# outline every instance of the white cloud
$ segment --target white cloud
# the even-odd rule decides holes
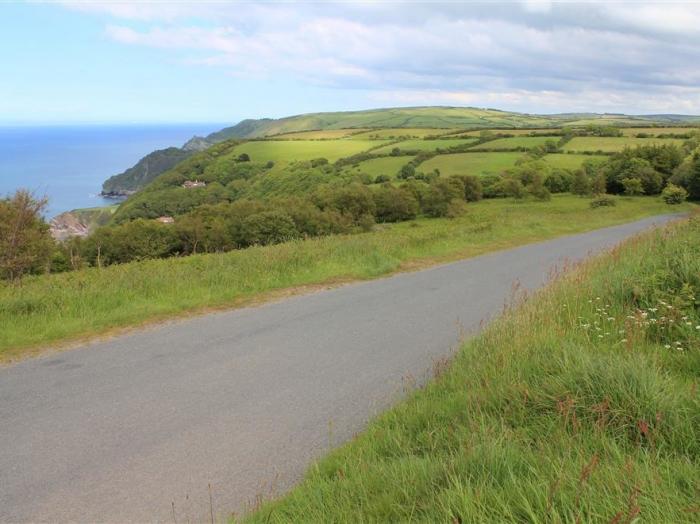
[[[107,35],[118,42],[164,49],[189,64],[221,68],[232,74],[276,77],[283,75],[311,84],[371,90],[398,100],[452,100],[456,103],[484,105],[503,101],[523,106],[595,108],[679,108],[700,112],[700,69],[696,58],[700,52],[700,5],[665,3],[562,4],[543,1],[526,1],[519,4],[323,3],[299,4],[277,3],[69,3],[69,8],[106,15],[117,20],[106,28]]]

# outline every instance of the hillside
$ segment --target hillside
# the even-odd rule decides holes
[[[246,139],[276,136],[302,132],[329,130],[414,129],[426,128],[448,130],[508,129],[529,128],[553,128],[571,125],[603,124],[628,126],[667,125],[698,122],[700,117],[672,115],[633,116],[612,114],[572,113],[549,115],[535,115],[490,109],[451,107],[414,107],[410,108],[391,108],[360,111],[314,113],[293,116],[277,119],[246,119],[234,126],[222,129],[205,137],[194,137],[181,148],[170,148],[155,152],[140,160],[138,164],[121,174],[111,177],[102,188],[105,193],[127,193],[141,189],[156,177],[196,151],[201,151],[210,146],[229,139]]]

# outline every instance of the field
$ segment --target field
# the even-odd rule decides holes
[[[666,134],[681,134],[700,131],[700,127],[643,127],[639,128],[622,128],[621,130],[625,136],[634,136],[639,133],[644,133],[656,136]]]
[[[647,138],[625,137],[575,137],[564,146],[564,150],[569,151],[613,152],[621,151],[626,147],[632,147],[656,144],[671,144],[682,145],[683,139],[663,139]]]
[[[528,128],[526,129],[492,129],[491,132],[495,134],[505,134],[517,136],[528,136],[532,134],[537,135],[548,135],[555,140],[559,138],[553,135],[561,131],[559,129],[545,128],[536,129]],[[470,136],[479,137],[484,130],[473,130],[471,131],[458,133],[454,136]]]
[[[375,177],[379,175],[386,175],[392,178],[397,174],[401,167],[411,161],[413,157],[409,156],[400,156],[396,157],[389,156],[369,160],[362,162],[356,167],[349,168],[349,171],[355,173],[366,173]]]
[[[696,218],[660,232],[649,233],[575,270],[493,323],[482,335],[465,344],[450,364],[435,363],[435,380],[372,422],[362,434],[312,467],[302,483],[279,501],[264,505],[244,522],[599,522],[622,523],[649,522],[698,523],[700,483],[700,403],[696,388],[700,358],[700,316],[689,294],[700,287],[700,221]]]
[[[544,144],[549,141],[559,142],[557,137],[545,137],[547,136],[537,137],[523,136],[519,137],[503,138],[489,141],[474,147],[474,149],[487,150],[511,149],[514,150],[521,148],[525,148],[529,149]]]
[[[472,153],[466,153],[439,155],[421,164],[420,170],[428,172],[434,169],[439,169],[441,174],[446,176],[457,175],[470,175],[499,174],[504,170],[514,166],[516,161],[522,157],[523,153],[510,152],[502,153],[482,153],[474,152]]]
[[[606,156],[596,155],[570,154],[561,154],[556,153],[547,155],[542,159],[553,167],[572,170],[576,170],[581,166],[583,162],[587,160],[602,161],[606,159]]]
[[[468,205],[467,215],[454,219],[420,219],[386,226],[365,234],[331,236],[216,254],[143,261],[66,273],[28,277],[20,285],[0,284],[0,361],[8,361],[30,353],[33,348],[107,333],[175,316],[246,304],[320,284],[372,278],[409,267],[416,268],[453,259],[463,258],[557,236],[593,229],[668,211],[668,207],[655,198],[618,199],[617,207],[590,209],[588,199],[569,196],[555,196],[551,202],[515,202],[509,199],[488,200]],[[680,205],[673,210],[688,208]]]
[[[357,135],[357,138],[368,139],[387,139],[410,138],[423,138],[427,136],[438,136],[453,132],[452,130],[443,128],[386,128],[384,129],[372,129]]]
[[[307,140],[332,139],[340,139],[353,136],[359,134],[364,134],[362,129],[327,129],[325,130],[321,130],[303,131],[283,134],[274,136],[274,139]]]
[[[431,151],[439,149],[446,149],[451,147],[464,146],[475,142],[475,139],[436,139],[426,140],[414,139],[392,144],[373,150],[373,153],[380,154],[389,154],[394,148],[398,148],[404,151],[411,151],[415,150],[420,151]]]
[[[263,161],[286,162],[296,160],[309,160],[323,157],[332,162],[340,158],[359,153],[377,145],[377,143],[369,140],[358,140],[345,139],[324,141],[314,140],[291,140],[279,141],[271,140],[247,142],[235,147],[235,154],[247,153],[254,161]]]

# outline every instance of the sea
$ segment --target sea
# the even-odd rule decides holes
[[[45,214],[47,218],[75,209],[110,205],[116,201],[99,197],[102,184],[109,177],[124,171],[150,152],[172,146],[180,147],[194,135],[203,136],[233,124],[213,123],[214,124],[122,125],[47,126],[43,127],[18,126],[12,127],[0,126],[0,199],[12,194],[18,189],[26,189],[41,197],[46,196],[49,202]]]

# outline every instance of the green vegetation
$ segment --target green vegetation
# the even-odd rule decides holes
[[[193,155],[195,151],[173,147],[161,150],[157,150],[140,159],[137,164],[122,173],[112,176],[104,182],[102,190],[107,194],[127,194],[138,190],[144,187],[160,175],[178,164]]]
[[[434,151],[440,149],[446,149],[463,146],[467,146],[476,142],[474,139],[457,139],[452,138],[448,139],[430,139],[426,140],[416,139],[393,143],[371,151],[375,154],[390,154],[396,147],[403,152],[426,151]]]
[[[72,272],[25,277],[21,284],[0,283],[0,361],[17,358],[33,347],[104,333],[110,330],[211,308],[235,306],[280,290],[324,283],[370,278],[407,268],[421,267],[432,263],[478,255],[486,252],[624,222],[667,211],[668,206],[657,199],[646,198],[620,199],[617,207],[591,210],[586,199],[561,195],[548,202],[526,201],[521,202],[499,199],[467,204],[467,213],[454,219],[426,219],[386,225],[369,233],[331,236],[216,254],[198,255],[89,268]],[[686,203],[673,209],[688,209]]]
[[[538,137],[524,136],[520,136],[518,137],[502,138],[490,141],[473,147],[473,149],[488,150],[511,150],[530,149],[539,146],[544,145],[550,141],[556,144],[559,138],[555,137],[540,136]]]
[[[272,161],[277,162],[285,162],[311,160],[320,157],[325,158],[332,162],[340,158],[358,154],[378,144],[368,140],[353,140],[343,139],[341,140],[292,140],[283,141],[279,140],[253,141],[242,143],[236,147],[235,153],[239,155],[244,153],[249,155],[252,160],[262,162]]]
[[[351,167],[350,172],[357,173],[365,173],[373,177],[384,175],[393,180],[402,167],[414,159],[412,156],[387,156],[372,159],[361,162],[356,165]]]
[[[564,146],[565,151],[615,152],[619,152],[628,147],[658,145],[666,145],[671,144],[681,146],[684,140],[680,139],[666,139],[623,137],[575,137]]]
[[[509,168],[515,165],[516,161],[522,157],[522,153],[480,153],[474,152],[467,153],[439,155],[421,164],[421,168],[427,172],[438,169],[443,176],[448,176],[465,174],[477,176],[487,174],[492,174],[496,175]]]
[[[560,278],[556,283],[508,312],[481,335],[465,344],[449,366],[436,367],[437,378],[370,424],[363,434],[312,466],[304,481],[279,501],[267,504],[244,520],[248,522],[658,522],[690,523],[698,521],[700,481],[700,398],[696,383],[700,366],[700,313],[696,297],[700,292],[700,219],[695,218],[662,231],[646,234]]]
[[[584,161],[589,160],[602,162],[608,157],[597,155],[569,154],[552,153],[554,154],[548,154],[542,159],[553,168],[566,169],[573,171],[582,167]]]

